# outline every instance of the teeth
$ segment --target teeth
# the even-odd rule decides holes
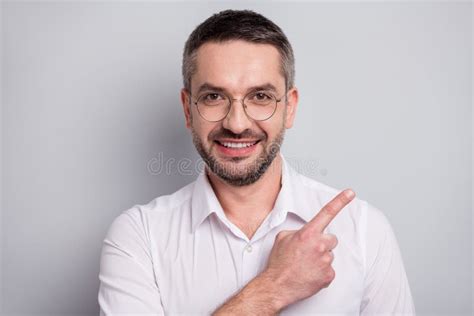
[[[251,146],[255,144],[257,142],[247,143],[242,143],[226,142],[222,142],[221,144],[226,147],[231,148],[242,148]]]

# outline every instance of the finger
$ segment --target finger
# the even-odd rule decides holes
[[[334,253],[332,251],[328,251],[325,255],[327,257],[326,260],[330,265],[334,260]]]
[[[319,240],[319,241],[316,246],[317,251],[321,252],[319,253],[329,252],[336,247],[337,243],[337,239],[335,235],[329,234],[321,234]]]
[[[294,230],[282,230],[280,231],[279,231],[275,237],[276,240],[280,240],[289,235],[293,234],[296,231]]]
[[[322,234],[321,236],[325,243],[327,247],[327,250],[330,251],[336,247],[338,243],[338,240],[336,236],[332,234]]]
[[[339,212],[355,197],[355,193],[350,189],[346,189],[341,192],[323,207],[308,223],[303,226],[302,230],[309,230],[313,232],[317,232],[322,233],[323,231]]]

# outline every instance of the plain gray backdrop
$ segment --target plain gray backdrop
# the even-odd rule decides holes
[[[296,82],[301,98],[294,128],[287,132],[282,152],[300,172],[336,188],[352,187],[359,196],[382,210],[390,221],[398,238],[418,315],[466,315],[472,312],[472,6],[469,2],[318,2],[314,3],[254,2],[80,2],[3,1],[1,5],[2,47],[2,123],[1,243],[2,257],[1,294],[4,314],[96,315],[100,248],[108,227],[116,216],[134,204],[143,204],[160,195],[171,193],[195,179],[194,167],[178,167],[175,162],[184,160],[199,161],[185,126],[178,94],[181,87],[181,57],[185,40],[193,28],[213,13],[229,8],[257,10],[279,24],[290,39],[296,55]]]

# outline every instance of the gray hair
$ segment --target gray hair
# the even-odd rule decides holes
[[[295,62],[292,48],[286,36],[280,28],[270,20],[258,13],[248,10],[225,10],[213,15],[196,27],[187,40],[184,47],[182,67],[183,83],[186,90],[191,91],[191,77],[196,73],[196,57],[198,48],[206,42],[223,42],[231,40],[242,40],[254,43],[267,44],[273,45],[279,52],[281,57],[281,72],[285,79],[285,85],[286,91],[294,86],[295,68]]]

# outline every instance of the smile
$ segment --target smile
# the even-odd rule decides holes
[[[225,147],[230,148],[244,148],[249,147],[254,145],[259,142],[258,141],[250,142],[223,142],[215,141],[219,144]]]
[[[215,140],[216,146],[217,144],[217,149],[220,154],[224,156],[231,157],[239,157],[251,155],[252,153],[256,151],[257,145],[261,140],[248,140],[236,142],[237,141],[228,141],[224,140],[220,141]]]

